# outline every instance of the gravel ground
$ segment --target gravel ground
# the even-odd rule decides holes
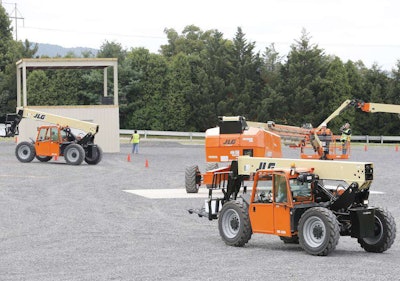
[[[327,257],[316,257],[306,254],[299,245],[285,245],[275,236],[255,234],[246,246],[241,248],[227,246],[219,237],[217,222],[188,214],[187,209],[201,207],[205,199],[197,198],[173,199],[151,199],[128,193],[123,190],[148,189],[184,189],[185,166],[197,163],[204,172],[204,145],[189,145],[171,141],[158,141],[142,140],[139,154],[132,156],[131,161],[126,161],[131,145],[121,144],[121,153],[105,154],[101,163],[94,166],[87,165],[73,166],[66,165],[63,158],[45,163],[35,160],[31,163],[20,163],[14,155],[15,143],[8,141],[0,141],[0,159],[1,163],[0,186],[0,280],[52,280],[284,280],[395,280],[399,277],[400,250],[398,238],[389,250],[382,254],[365,253],[354,238],[341,237],[336,250]],[[366,152],[363,145],[352,148],[352,161],[373,161],[375,166],[375,177],[372,190],[384,192],[383,194],[370,194],[370,205],[385,207],[390,211],[400,226],[400,191],[397,178],[400,173],[399,161],[400,155],[393,146],[369,146]],[[298,151],[284,147],[284,157],[298,158]]]

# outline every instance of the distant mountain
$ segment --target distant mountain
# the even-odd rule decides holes
[[[57,57],[63,57],[69,53],[73,53],[78,57],[82,57],[82,52],[91,52],[95,57],[98,51],[99,50],[95,49],[86,47],[84,47],[64,48],[64,47],[57,45],[42,43],[37,43],[38,45],[38,50],[35,56],[42,57],[40,56]]]

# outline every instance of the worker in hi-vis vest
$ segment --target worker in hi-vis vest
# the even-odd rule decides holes
[[[340,136],[340,141],[342,144],[342,154],[346,154],[347,152],[347,147],[350,143],[351,135],[350,123],[346,122],[340,129],[340,130],[342,133],[341,138]]]
[[[138,154],[139,152],[139,148],[140,136],[137,132],[137,130],[135,130],[131,137],[130,142],[133,144],[132,149],[132,154],[134,153]]]

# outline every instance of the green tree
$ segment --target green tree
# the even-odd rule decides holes
[[[300,125],[303,123],[311,123],[315,126],[318,123],[322,121],[316,116],[315,112],[321,112],[321,116],[328,116],[331,109],[324,108],[323,106],[329,98],[329,95],[320,95],[323,78],[326,74],[327,65],[327,60],[322,49],[318,48],[318,46],[310,42],[310,37],[304,28],[303,30],[300,39],[295,41],[296,43],[291,46],[291,50],[288,55],[286,64],[282,65],[280,73],[281,75],[281,83],[278,90],[285,98],[288,104],[288,111],[284,117],[288,124],[295,125]]]
[[[365,80],[363,93],[365,93],[364,101],[376,103],[390,103],[390,79],[385,71],[382,71],[378,65],[374,64],[371,69],[365,69],[364,74]],[[370,135],[397,134],[398,132],[398,119],[394,114],[382,113],[367,114],[363,112],[357,112],[356,119],[357,117],[357,128],[361,134]]]
[[[124,88],[126,100],[131,101],[124,110],[126,118],[123,124],[129,128],[138,128],[156,130],[164,130],[167,120],[165,116],[165,102],[167,98],[168,80],[167,81],[168,71],[168,65],[166,60],[163,56],[155,54],[150,54],[148,50],[141,48],[137,49],[132,49],[127,55],[127,63],[132,67],[132,71],[135,75],[130,82],[130,87]]]
[[[240,27],[238,27],[233,43],[232,48],[229,48],[229,54],[230,72],[229,72],[226,84],[226,100],[221,101],[219,107],[223,109],[226,113],[234,115],[244,115],[250,120],[255,120],[257,117],[257,106],[261,99],[262,80],[260,76],[260,68],[262,64],[262,60],[259,54],[254,51],[255,47],[255,42],[247,42],[245,35]]]
[[[316,114],[316,118],[322,121],[328,117],[333,111],[342,104],[345,100],[350,99],[351,88],[348,81],[348,77],[345,66],[342,62],[338,57],[334,57],[332,61],[329,62],[326,74],[322,81],[322,85],[321,90],[317,95],[317,99],[321,101],[318,105],[328,109],[328,114],[329,115],[322,115]],[[350,116],[346,113],[340,115],[334,119],[328,124],[331,130],[335,133],[339,134],[339,128],[346,122],[352,122],[353,120],[349,120]],[[327,112],[322,112],[321,110],[320,114],[326,114]]]

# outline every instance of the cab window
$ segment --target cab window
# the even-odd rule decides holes
[[[54,141],[58,141],[58,129],[56,127],[52,127],[51,130],[51,140]]]
[[[280,203],[288,202],[287,198],[287,194],[286,177],[283,175],[275,174],[274,177],[274,192],[275,202]]]
[[[39,141],[43,141],[47,139],[48,139],[49,136],[47,136],[47,130],[48,132],[47,128],[41,128],[38,135],[38,139]]]
[[[255,204],[256,203],[272,203],[272,177],[270,176],[262,176],[264,177],[259,177],[256,187],[256,191],[254,199]]]

